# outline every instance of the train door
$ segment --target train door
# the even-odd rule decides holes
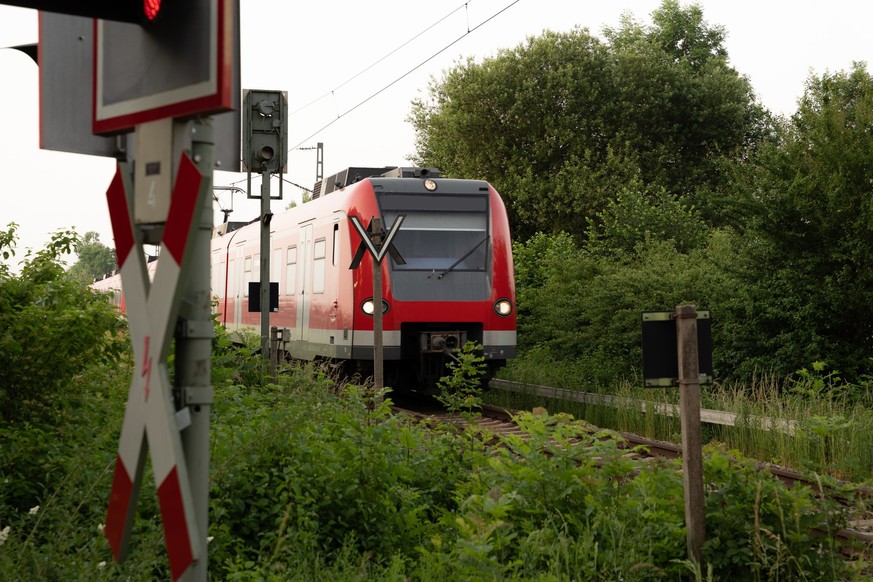
[[[235,249],[235,273],[230,274],[231,278],[229,284],[232,289],[232,295],[234,298],[234,309],[231,329],[238,329],[241,324],[243,306],[244,300],[244,280],[245,275],[244,268],[244,247],[241,242]]]
[[[310,311],[312,287],[312,264],[311,258],[313,239],[313,224],[301,225],[301,238],[298,247],[299,251],[298,262],[303,266],[301,270],[300,290],[295,331],[296,339],[308,342],[309,336],[308,329],[310,317]]]
[[[331,327],[335,329],[337,324],[336,320],[338,316],[338,308],[340,297],[341,278],[339,265],[340,249],[340,235],[339,218],[333,223],[332,230],[332,239],[330,242],[328,270],[330,274],[327,287],[333,307],[330,314],[331,320]]]

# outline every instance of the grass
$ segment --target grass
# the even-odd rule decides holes
[[[761,378],[749,386],[719,385],[707,394],[707,405],[740,414],[742,420],[734,427],[712,428],[712,437],[760,460],[787,465],[797,469],[857,482],[869,482],[873,476],[873,450],[868,444],[873,441],[873,408],[869,397],[854,398],[848,395],[802,394],[785,389],[791,380],[778,382],[770,378]],[[790,434],[777,430],[763,430],[748,418],[754,415],[764,416],[796,423],[797,429]]]

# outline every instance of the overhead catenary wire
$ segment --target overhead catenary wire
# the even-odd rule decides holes
[[[356,79],[371,69],[413,42],[432,29],[437,26],[460,10],[468,6],[469,1],[462,4],[409,39],[363,69],[337,86],[321,95],[290,113],[289,116],[292,116],[299,112],[304,110],[325,98],[332,95],[335,97],[335,92]]]
[[[362,106],[408,76],[462,40],[467,36],[483,26],[522,0],[514,0],[474,27],[470,28],[468,23],[467,31],[401,75],[344,112],[339,114],[329,122],[291,148],[296,149],[332,125],[345,116]]]
[[[311,193],[314,191],[311,189],[293,182],[281,176],[280,173],[279,177],[282,181],[302,190]],[[243,179],[232,182],[227,187],[234,187],[247,181],[247,178],[243,178]],[[313,148],[299,148],[302,149],[315,149]]]
[[[317,148],[311,147],[300,147],[305,143],[332,125],[337,121],[365,104],[408,76],[501,14],[519,2],[521,0],[514,0],[475,26],[471,28],[469,20],[469,10],[466,11],[466,32],[431,55],[395,79],[344,112],[337,111],[337,117],[288,150],[312,150]],[[468,0],[451,11],[403,43],[334,88],[293,111],[289,116],[290,117],[329,96],[335,96],[335,92],[356,79],[405,47],[455,14],[462,9],[467,9],[472,0]],[[281,180],[303,191],[312,193],[313,190],[280,177]],[[235,185],[246,181],[240,180],[230,184]]]
[[[313,189],[298,184],[285,178],[280,176],[280,179],[285,182],[299,189],[309,193],[311,194],[313,193]]]

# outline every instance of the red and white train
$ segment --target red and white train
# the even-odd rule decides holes
[[[472,340],[483,346],[489,377],[516,354],[516,312],[510,232],[505,206],[497,191],[485,181],[440,178],[436,170],[409,168],[350,168],[316,184],[314,200],[273,216],[271,223],[271,282],[278,282],[278,310],[270,314],[270,325],[283,329],[281,347],[294,359],[328,358],[348,362],[364,374],[372,370],[374,334],[373,266],[371,254],[366,252],[358,268],[349,268],[362,239],[349,218],[356,217],[365,225],[376,216],[389,228],[401,213],[406,216],[392,243],[406,263],[401,264],[388,254],[382,262],[383,288],[383,348],[386,386],[430,385],[445,372],[446,350]],[[258,221],[234,230],[223,224],[212,241],[212,292],[217,301],[218,320],[229,330],[249,329],[260,333],[260,313],[249,311],[249,283],[260,281],[260,225]],[[113,283],[100,280],[96,286],[107,288]]]

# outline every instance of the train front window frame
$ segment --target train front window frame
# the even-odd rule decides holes
[[[391,193],[379,197],[386,228],[393,224],[398,214],[406,214],[402,227],[395,236],[393,244],[406,263],[401,265],[392,260],[392,269],[400,271],[427,271],[444,273],[450,271],[487,272],[490,264],[490,214],[487,194],[462,195],[406,194]]]

